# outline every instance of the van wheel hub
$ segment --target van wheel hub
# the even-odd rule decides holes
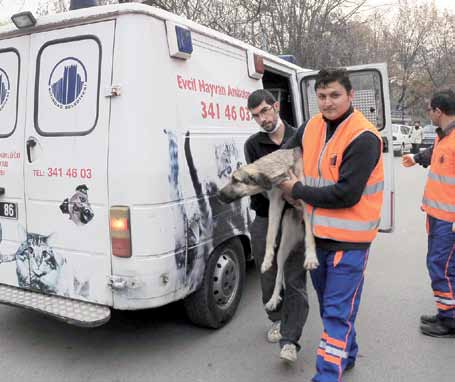
[[[219,258],[215,267],[213,278],[213,298],[220,309],[227,309],[235,298],[239,284],[240,278],[240,272],[239,265],[236,260],[235,254],[229,251],[225,251]]]

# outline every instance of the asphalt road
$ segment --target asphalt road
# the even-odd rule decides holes
[[[309,381],[314,373],[315,353],[321,330],[316,298],[310,284],[311,312],[301,340],[302,348],[298,362],[290,367],[281,363],[278,357],[279,347],[265,342],[267,323],[260,301],[258,279],[251,265],[248,270],[247,286],[236,317],[225,327],[217,331],[196,328],[187,322],[180,304],[142,312],[114,313],[112,320],[103,327],[88,330],[70,326],[31,312],[0,305],[0,382],[32,381],[36,382],[93,381],[220,382],[229,381],[244,382]],[[455,382],[455,340],[430,338],[419,334],[418,320],[420,313],[433,313],[435,308],[425,267],[426,239],[424,215],[418,209],[423,188],[426,171],[420,168],[402,169],[395,158],[396,201],[396,228],[394,234],[381,234],[372,247],[361,306],[357,320],[357,328],[360,351],[356,368],[345,375],[344,382]]]

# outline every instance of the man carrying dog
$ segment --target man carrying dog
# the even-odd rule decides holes
[[[308,315],[309,308],[306,287],[306,272],[303,267],[304,257],[304,243],[301,243],[289,256],[284,269],[285,288],[282,302],[276,311],[267,311],[268,318],[273,323],[267,333],[267,340],[273,343],[280,342],[281,349],[280,356],[284,361],[293,362],[297,360],[297,353],[300,348],[298,342]],[[247,106],[257,124],[260,126],[260,131],[252,136],[246,141],[244,149],[246,161],[250,163],[278,149],[295,133],[295,129],[279,118],[280,104],[268,90],[259,89],[250,94],[247,102]],[[253,256],[257,267],[259,271],[263,303],[268,302],[272,295],[275,284],[276,274],[276,262],[268,272],[261,273],[260,269],[264,258],[268,221],[269,201],[264,195],[259,194],[251,197],[251,208],[255,210],[256,217],[250,228]]]
[[[436,92],[429,103],[428,112],[432,122],[436,127],[437,136],[434,146],[419,154],[403,156],[402,163],[405,167],[411,167],[417,163],[425,167],[431,165],[424,192],[421,209],[427,213],[428,246],[427,261],[427,266],[431,280],[433,292],[438,312],[437,315],[424,315],[420,317],[421,324],[420,329],[423,334],[436,337],[455,337],[455,93],[450,90]]]
[[[285,148],[303,147],[303,182],[294,174],[290,174],[290,179],[281,183],[280,188],[290,198],[303,200],[311,217],[313,233],[315,237],[317,254],[320,266],[310,274],[318,296],[323,324],[323,331],[317,353],[315,382],[340,382],[344,371],[355,366],[358,349],[354,324],[359,306],[370,245],[378,232],[383,196],[384,179],[381,136],[375,127],[358,111],[353,108],[352,103],[354,95],[348,73],[340,68],[319,71],[315,83],[315,91],[320,112],[308,121],[288,143]]]

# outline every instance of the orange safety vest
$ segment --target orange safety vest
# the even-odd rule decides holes
[[[302,140],[303,154],[303,166],[304,184],[314,187],[323,187],[336,184],[339,179],[339,170],[343,157],[344,152],[353,140],[366,130],[375,134],[381,142],[381,155],[369,178],[360,200],[357,204],[349,208],[335,209],[314,208],[307,204],[307,210],[312,220],[313,233],[316,237],[345,242],[372,242],[378,231],[380,220],[383,199],[384,181],[384,174],[382,152],[382,139],[377,129],[357,109],[339,125],[330,140],[326,143],[326,123],[320,113],[310,120],[306,126]]]
[[[422,209],[429,215],[448,222],[455,222],[455,129],[445,137],[441,141],[438,136],[435,141],[431,162],[430,171],[429,171],[422,202]]]

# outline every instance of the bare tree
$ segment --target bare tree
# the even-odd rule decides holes
[[[433,29],[427,45],[422,54],[423,64],[429,80],[433,88],[440,88],[444,86],[455,86],[455,31],[453,26],[455,21],[455,16],[446,13],[438,18],[437,23]]]
[[[305,66],[312,67],[326,66],[334,63],[332,52],[333,47],[338,45],[336,41],[344,36],[338,34],[341,29],[348,24],[350,20],[366,2],[365,0],[354,1],[332,0],[263,0],[258,20],[252,22],[250,42],[255,45],[277,54],[281,53],[294,54],[297,58],[298,62]]]
[[[389,40],[394,51],[394,62],[392,68],[392,95],[395,97],[397,109],[401,110],[403,113],[415,105],[418,100],[418,94],[414,94],[410,89],[415,81],[418,80],[420,69],[421,57],[430,36],[430,32],[434,26],[437,13],[434,4],[412,5],[406,0],[401,0],[398,14],[389,33],[384,36]]]

